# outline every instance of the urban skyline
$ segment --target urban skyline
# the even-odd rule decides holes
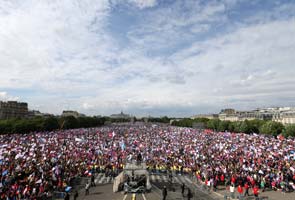
[[[217,113],[223,108],[234,108],[238,110],[249,110],[261,107],[274,107],[295,106],[295,72],[294,68],[295,58],[295,2],[288,0],[268,1],[224,0],[220,1],[186,0],[127,0],[41,1],[36,0],[20,1],[0,1],[0,100],[15,100],[28,102],[31,110],[39,110],[44,113],[60,114],[64,110],[76,110],[87,115],[110,115],[122,111],[137,116],[166,116],[185,117],[203,113]]]
[[[195,113],[194,115],[181,117],[175,116],[167,116],[173,118],[210,118],[208,119],[218,118],[222,120],[235,121],[239,121],[241,117],[242,121],[246,119],[250,120],[255,118],[260,119],[267,119],[262,116],[258,117],[254,117],[252,114],[256,115],[257,114],[265,114],[269,113],[273,114],[292,113],[292,121],[294,117],[294,124],[295,122],[295,107],[287,106],[289,107],[282,107],[276,106],[278,107],[266,107],[254,108],[247,110],[239,110],[235,108],[220,108],[218,112],[212,113],[207,112],[205,113]],[[8,101],[0,101],[0,119],[4,119],[18,117],[24,117],[45,116],[45,117],[52,116],[68,116],[81,117],[88,116],[78,110],[70,110],[64,109],[59,113],[43,113],[38,110],[30,109],[28,102]],[[108,116],[112,118],[119,118],[123,117],[124,118],[137,117],[141,118],[152,117],[166,117],[166,115],[153,116],[149,115],[134,115],[131,113],[125,113],[122,109],[120,112],[118,111],[109,115],[101,115],[101,113],[96,113],[91,116]],[[7,115],[9,117],[3,117]]]

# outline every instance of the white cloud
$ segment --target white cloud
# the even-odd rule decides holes
[[[0,91],[0,101],[15,101],[19,100],[19,97],[15,97],[7,94],[8,93],[4,91]]]
[[[293,37],[295,33],[295,26],[290,26],[290,24],[294,24],[294,20],[290,19],[282,21],[275,21],[263,24],[253,25],[239,29],[237,31],[202,42],[197,42],[191,45],[190,49],[186,49],[170,57],[180,66],[184,66],[183,70],[191,70],[202,71],[203,75],[192,79],[186,79],[189,85],[197,85],[202,95],[216,99],[217,103],[220,99],[220,104],[230,102],[229,99],[234,99],[239,96],[236,102],[241,102],[241,106],[249,103],[248,108],[254,105],[248,101],[242,101],[249,99],[261,99],[261,102],[256,102],[257,107],[259,103],[268,104],[272,104],[273,101],[282,94],[285,96],[291,96],[295,97],[293,92],[295,83],[292,77],[295,75],[294,69],[291,64],[295,62],[295,41]],[[210,93],[211,88],[214,88],[215,94]],[[221,65],[223,67],[219,70],[215,70]],[[284,80],[286,84],[282,84],[282,80]]]
[[[197,24],[199,25],[195,25],[190,28],[191,32],[194,33],[198,33],[207,32],[209,30],[210,26],[211,25],[205,24]]]
[[[137,7],[141,9],[153,7],[156,5],[157,5],[157,0],[128,0],[128,2],[129,2],[136,5]]]
[[[109,114],[124,111],[140,115],[153,114],[157,115],[168,114],[181,116],[193,114],[196,110],[212,112],[224,106],[251,107],[261,104],[277,104],[279,97],[290,104],[294,98],[294,81],[295,29],[294,22],[291,18],[264,21],[241,24],[221,33],[213,34],[218,24],[227,25],[228,20],[226,12],[238,2],[233,0],[223,2],[211,1],[202,5],[197,1],[177,1],[166,7],[160,6],[157,1],[129,1],[143,10],[130,9],[139,15],[138,23],[133,24],[127,32],[126,46],[120,47],[109,29],[110,16],[114,11],[108,0],[86,1],[32,1],[0,1],[0,90],[6,91],[17,88],[34,89],[35,95],[26,94],[25,100],[29,102],[29,107],[41,109],[41,111],[60,114],[63,109],[72,109],[88,114]],[[0,98],[7,99],[9,95],[5,92],[0,92]],[[152,7],[154,9],[142,9]],[[114,2],[123,3],[119,0]]]
[[[132,42],[133,45],[146,51],[151,52],[161,50],[173,49],[178,46],[195,39],[197,34],[203,34],[208,32],[212,26],[216,24],[221,25],[227,22],[227,18],[225,12],[225,6],[230,7],[234,5],[233,3],[210,1],[203,4],[199,1],[189,0],[187,1],[174,1],[165,6],[146,13],[144,18],[142,18],[140,24],[128,32],[128,37]]]
[[[103,0],[91,1],[33,1],[13,1],[8,5],[5,1],[0,3],[0,30],[0,66],[1,70],[0,79],[0,86],[8,88],[25,88],[37,86],[45,89],[51,85],[56,85],[56,79],[59,77],[77,77],[77,74],[87,73],[86,69],[80,66],[86,66],[88,69],[97,65],[103,66],[104,60],[113,56],[111,52],[107,50],[111,45],[112,41],[103,28],[105,24],[108,14],[108,1]]]
[[[88,103],[84,102],[82,106],[83,108],[87,110],[95,108],[93,107],[95,106]]]

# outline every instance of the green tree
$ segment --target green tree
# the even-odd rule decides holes
[[[223,132],[227,130],[229,130],[230,121],[219,121],[219,122],[217,130],[219,131],[223,131]]]
[[[60,128],[62,126],[63,129],[71,129],[78,128],[79,126],[78,120],[75,117],[71,116],[68,116],[60,118],[59,123]]]
[[[230,132],[234,132],[235,126],[233,122],[230,122],[228,126],[228,131]]]
[[[260,127],[268,121],[255,119],[253,120],[248,121],[250,122],[250,128],[252,133],[260,133]]]
[[[32,120],[18,119],[20,120],[16,120],[13,125],[12,130],[13,133],[27,133],[39,130],[40,129],[39,122],[39,121],[30,119]]]
[[[243,128],[242,126],[242,122],[238,121],[239,122],[233,122],[234,126],[234,132],[242,132]]]
[[[291,125],[287,125],[285,126],[285,130],[283,132],[284,136],[288,137],[289,136],[295,137],[295,125],[293,124]]]
[[[43,129],[47,131],[51,131],[59,129],[59,123],[57,118],[55,117],[47,117],[49,118],[45,118],[43,124]]]
[[[218,130],[219,126],[219,123],[222,122],[218,119],[212,119],[208,121],[207,126],[209,129]]]
[[[284,129],[284,125],[283,124],[279,122],[268,121],[260,127],[260,133],[267,134],[269,134],[275,136],[280,135],[278,134],[282,133],[283,129]]]

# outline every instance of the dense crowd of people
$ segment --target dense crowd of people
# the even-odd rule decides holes
[[[169,126],[151,125],[142,125],[107,126],[99,128],[66,130],[51,132],[34,133],[23,135],[18,134],[0,135],[0,199],[40,199],[51,195],[51,191],[64,191],[69,184],[72,178],[79,176],[91,176],[95,172],[107,171],[114,172],[124,168],[124,164],[133,159],[137,159],[139,154],[142,160],[146,163],[150,170],[157,171],[172,171],[176,173],[190,173],[207,184],[217,188],[220,183],[234,187],[240,186],[244,188],[257,186],[263,190],[268,187],[274,190],[294,191],[295,175],[295,138],[277,138],[255,134],[249,135],[241,133],[215,132],[208,130],[199,130]]]

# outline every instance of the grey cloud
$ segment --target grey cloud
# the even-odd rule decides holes
[[[30,105],[40,105],[41,111],[60,114],[63,108],[69,108],[88,113],[112,114],[123,110],[134,114],[168,115],[185,116],[197,113],[218,112],[222,107],[231,106],[238,108],[251,108],[262,105],[286,104],[295,105],[294,98],[295,29],[291,18],[266,21],[258,24],[246,23],[233,28],[231,32],[226,32],[216,35],[210,35],[200,40],[188,31],[190,27],[202,24],[210,26],[220,19],[223,24],[227,19],[223,13],[237,2],[229,0],[231,5],[205,4],[206,9],[194,1],[186,1],[185,7],[188,11],[183,15],[179,7],[184,8],[180,0],[169,9],[159,10],[155,8],[147,10],[147,16],[139,14],[142,18],[141,25],[131,26],[128,36],[130,40],[126,47],[119,47],[115,39],[111,37],[106,28],[110,14],[108,1],[96,0],[95,5],[90,1],[37,1],[24,1],[24,8],[16,10],[18,5],[0,2],[0,85],[5,88],[37,88],[39,97],[27,94],[26,98]],[[160,53],[162,48],[168,50],[164,56]],[[151,56],[146,51],[155,50],[155,55]],[[8,9],[4,13],[2,8]]]
[[[174,75],[176,76],[168,76],[167,75],[166,80],[173,84],[185,84],[186,83],[185,78],[185,77],[178,75]]]

